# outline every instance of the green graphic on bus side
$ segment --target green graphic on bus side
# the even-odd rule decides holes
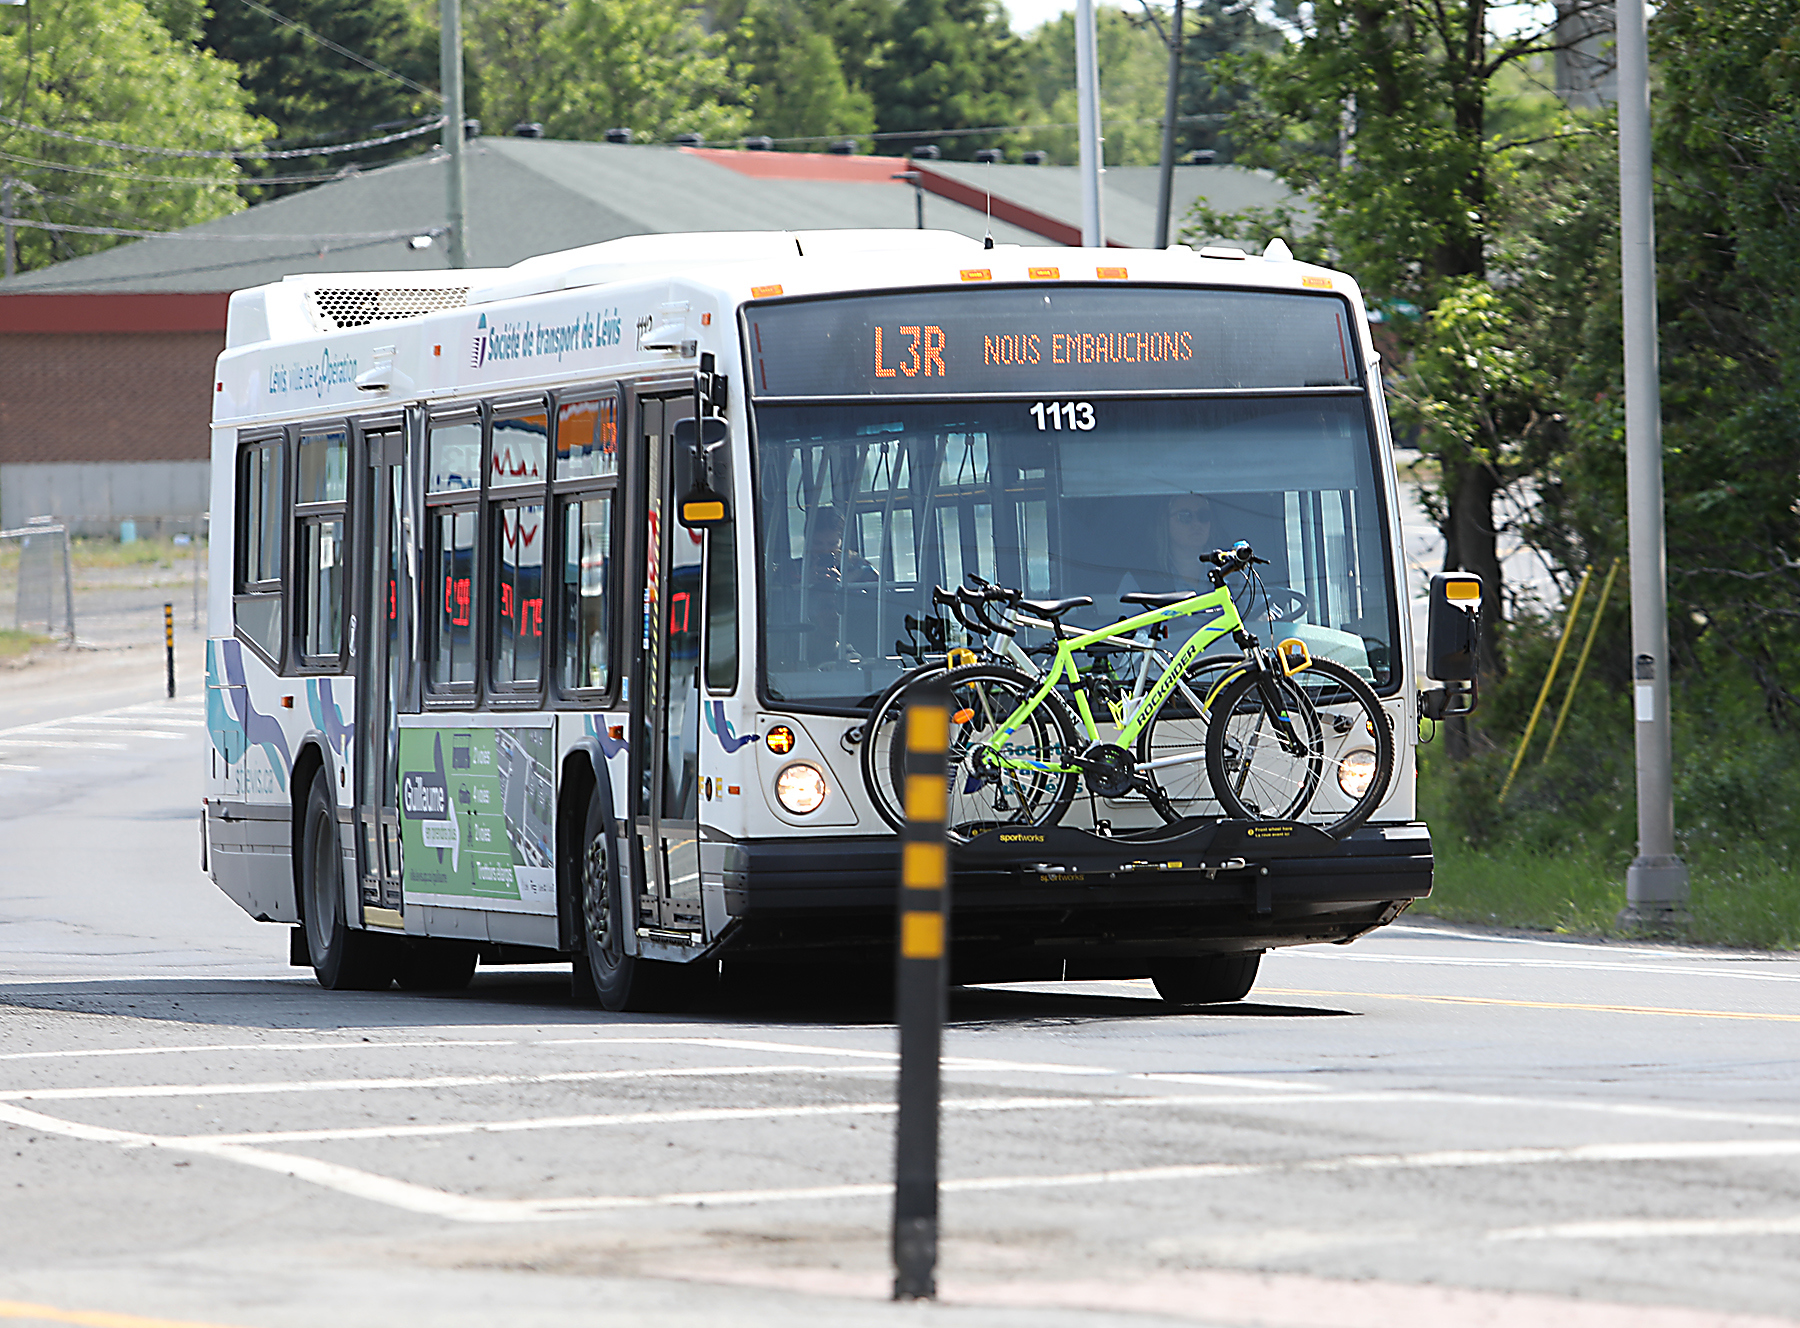
[[[529,911],[553,911],[555,899],[550,728],[404,729],[400,730],[401,814],[405,888],[408,895],[460,897],[478,908],[484,901],[506,902]]]

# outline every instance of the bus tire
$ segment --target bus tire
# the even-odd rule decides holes
[[[341,839],[334,792],[327,770],[322,766],[315,774],[307,796],[302,849],[302,907],[309,959],[319,985],[329,990],[382,990],[392,985],[397,957],[393,939],[350,928],[345,917]]]
[[[578,942],[574,953],[573,990],[577,999],[612,1012],[666,1010],[679,1004],[682,993],[682,966],[644,959],[625,952],[625,928],[631,923],[624,907],[621,866],[613,859],[612,825],[598,784],[590,793],[581,857],[576,869]]]
[[[469,986],[476,968],[478,948],[473,942],[444,939],[409,938],[402,945],[397,957],[396,976],[399,986],[408,991],[438,992],[461,991]]]
[[[1255,981],[1260,964],[1261,950],[1201,955],[1163,960],[1152,968],[1152,979],[1159,995],[1170,1005],[1191,1006],[1238,1001],[1248,994]]]

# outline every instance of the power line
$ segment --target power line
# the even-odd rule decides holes
[[[174,231],[160,231],[88,226],[28,220],[15,217],[10,220],[10,225],[47,231],[146,239],[174,238],[239,242],[298,243],[321,243],[394,240],[429,234],[434,238],[447,234],[450,227],[442,225],[378,232],[326,233],[300,235],[197,232],[191,228]]]
[[[859,140],[930,139],[964,136],[1079,128],[1077,122],[1047,122],[1040,123],[958,128],[929,128],[898,131],[856,132],[770,138],[773,144],[827,142],[846,139]],[[1223,112],[1176,116],[1177,124],[1208,124],[1222,122],[1230,118]],[[1161,125],[1162,117],[1106,117],[1102,125]],[[728,146],[743,143],[744,137],[708,140],[701,146]]]
[[[163,157],[197,159],[289,159],[336,154],[370,148],[419,137],[439,130],[445,122],[441,116],[410,129],[351,143],[278,150],[254,149],[201,150],[155,147],[85,136],[22,121],[8,116],[0,115],[0,124],[61,140]]]
[[[288,183],[314,183],[349,178],[345,168],[318,172],[260,176],[234,175],[230,177],[150,175],[54,162],[22,156],[0,151],[0,160],[38,169],[117,180],[131,183],[185,185],[214,188],[237,188],[242,185],[258,186]]]
[[[254,0],[240,0],[246,7],[297,31],[310,40],[373,71],[393,79],[408,88],[442,102],[441,93],[418,83],[325,37],[303,24],[278,13]]]

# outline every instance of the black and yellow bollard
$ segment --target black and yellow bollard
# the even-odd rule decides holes
[[[165,630],[167,692],[168,698],[173,699],[176,693],[173,615],[173,602],[165,602],[164,608]]]
[[[938,1235],[940,1060],[946,997],[946,939],[949,904],[949,869],[945,830],[947,807],[946,761],[949,721],[949,690],[940,684],[921,687],[905,711],[905,824],[901,837],[896,1015],[900,1042],[895,1200],[893,1221],[894,1299],[934,1299]]]

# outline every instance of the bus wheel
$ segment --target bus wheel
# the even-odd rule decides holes
[[[403,943],[398,956],[396,976],[401,988],[412,991],[458,991],[469,987],[477,963],[477,946],[470,942],[440,939],[410,939]]]
[[[1261,951],[1249,951],[1186,957],[1161,961],[1153,968],[1152,977],[1159,995],[1170,1005],[1189,1006],[1239,1001],[1251,990],[1259,968]]]
[[[303,911],[309,960],[320,985],[331,990],[378,990],[387,988],[393,980],[396,954],[393,940],[348,927],[345,916],[341,839],[334,792],[325,768],[317,771],[308,794],[304,826],[302,869]]]
[[[577,999],[611,1011],[665,1010],[678,1003],[683,975],[680,966],[642,959],[625,952],[624,939],[629,918],[624,907],[620,866],[612,860],[611,827],[597,788],[590,796],[581,858],[578,867],[578,899],[581,942],[574,955],[573,991]]]

